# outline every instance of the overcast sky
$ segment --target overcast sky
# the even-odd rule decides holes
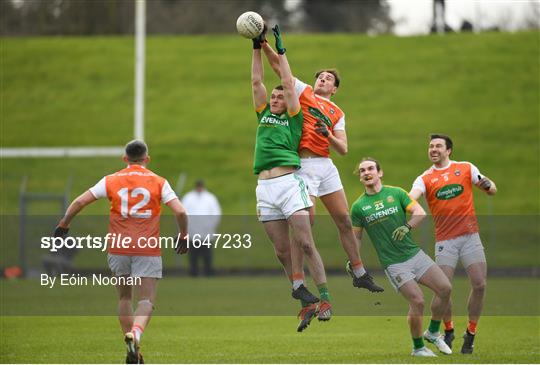
[[[454,29],[459,29],[463,20],[466,19],[473,23],[475,27],[479,26],[484,29],[497,25],[506,25],[502,28],[509,30],[515,30],[521,24],[526,17],[530,17],[533,11],[533,6],[540,7],[540,0],[446,0],[446,22]],[[403,35],[423,34],[428,32],[432,19],[432,8],[433,0],[388,0],[391,7],[391,16],[397,23],[395,29],[396,34]]]

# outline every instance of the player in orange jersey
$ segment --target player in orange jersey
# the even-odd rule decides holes
[[[101,198],[107,198],[110,202],[109,233],[132,238],[131,244],[128,248],[117,245],[108,248],[108,264],[114,276],[140,277],[140,285],[134,285],[139,300],[134,313],[132,307],[132,285],[118,285],[117,290],[119,297],[118,307],[119,319],[128,351],[126,363],[143,363],[142,356],[139,351],[139,345],[142,334],[151,317],[156,296],[157,280],[162,277],[162,263],[160,246],[150,247],[148,238],[159,238],[159,225],[162,203],[168,206],[174,213],[180,232],[176,241],[177,253],[187,253],[185,237],[187,233],[187,218],[186,211],[167,181],[146,168],[150,160],[146,144],[138,139],[127,143],[123,160],[128,164],[126,168],[103,178],[95,185],[74,200],[68,208],[55,230],[55,237],[67,235],[71,221],[84,207]]]
[[[298,173],[307,183],[311,200],[315,203],[316,198],[320,198],[332,217],[338,230],[341,243],[349,259],[346,268],[352,277],[354,287],[365,288],[373,292],[381,292],[385,290],[375,284],[371,276],[366,272],[360,257],[359,248],[354,235],[349,214],[349,208],[337,168],[329,157],[331,147],[341,155],[347,154],[348,149],[347,136],[345,130],[345,113],[329,99],[337,92],[340,84],[340,77],[336,69],[324,69],[315,74],[315,83],[313,87],[295,78],[295,90],[300,102],[304,118],[303,130],[299,148],[299,154],[301,158],[301,168]],[[279,57],[262,36],[262,47],[273,70],[279,77]],[[310,209],[310,215],[313,223],[315,212],[315,204]]]
[[[481,174],[478,168],[469,162],[458,162],[449,160],[453,149],[453,142],[447,135],[431,134],[428,154],[433,165],[414,181],[410,194],[413,199],[417,199],[423,195],[427,202],[435,223],[436,237],[435,252],[436,262],[451,281],[458,261],[462,263],[468,275],[472,288],[468,301],[469,323],[464,335],[464,341],[461,352],[469,354],[473,352],[473,345],[476,328],[483,306],[487,269],[483,246],[480,239],[478,225],[474,207],[472,186],[476,186],[490,195],[496,194],[497,190],[495,183]],[[454,336],[451,308],[450,306],[444,318],[445,330],[445,341],[451,349]],[[434,302],[440,300],[435,296]]]

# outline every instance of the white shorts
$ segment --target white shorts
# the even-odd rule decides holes
[[[422,277],[431,266],[435,265],[435,262],[421,249],[415,256],[404,262],[390,265],[385,269],[385,273],[395,290],[398,291],[401,286],[413,279],[417,281]]]
[[[459,259],[465,269],[473,263],[482,262],[486,262],[483,246],[478,232],[472,234],[466,234],[449,240],[439,241],[435,243],[435,260],[438,265],[446,265],[455,268]]]
[[[115,276],[126,276],[148,278],[162,278],[162,260],[161,256],[135,256],[108,254],[108,266]]]
[[[291,173],[274,178],[263,180],[258,180],[258,184],[256,189],[257,207],[257,214],[260,222],[287,219],[294,213],[300,210],[308,208],[313,205],[308,195],[307,187],[303,179],[295,173]]]
[[[301,158],[301,168],[298,172],[298,175],[302,177],[308,185],[309,195],[317,197],[323,196],[343,189],[338,170],[330,158],[320,157],[314,157],[310,158]]]

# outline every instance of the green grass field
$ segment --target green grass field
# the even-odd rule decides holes
[[[334,100],[347,114],[348,156],[334,156],[350,203],[363,191],[352,171],[362,156],[378,157],[385,171],[385,183],[409,188],[414,178],[428,167],[427,138],[430,131],[450,134],[455,141],[454,159],[471,161],[498,184],[499,194],[492,199],[481,193],[475,195],[488,262],[491,267],[539,267],[540,146],[540,103],[539,32],[524,32],[512,34],[492,33],[400,38],[389,36],[286,34],[284,40],[294,74],[308,83],[318,68],[336,66],[342,74],[342,85]],[[387,290],[377,297],[354,289],[346,276],[329,276],[335,316],[329,323],[314,323],[304,334],[295,333],[297,305],[289,297],[289,286],[284,278],[255,276],[192,280],[184,278],[162,279],[154,318],[143,338],[143,351],[148,363],[425,363],[409,356],[411,345],[405,318],[407,304],[394,293],[384,277],[376,278]],[[253,233],[254,245],[250,250],[218,250],[215,256],[217,268],[279,268],[271,246],[254,217],[256,177],[251,172],[256,121],[251,105],[250,84],[251,43],[237,36],[203,36],[147,37],[146,136],[152,158],[151,168],[174,184],[180,172],[188,173],[187,189],[200,177],[220,199],[225,216],[221,233]],[[1,147],[122,146],[133,136],[133,66],[134,42],[132,37],[43,37],[39,38],[0,38],[1,71],[0,142]],[[112,287],[43,288],[36,279],[13,281],[0,280],[0,363],[115,363],[124,361],[124,347],[115,314],[115,293]],[[447,363],[540,363],[540,295],[538,278],[489,278],[486,304],[473,356],[451,355],[427,361]],[[61,193],[68,178],[73,176],[72,199],[104,176],[123,167],[120,157],[77,159],[0,159],[0,267],[18,264],[19,186],[24,176],[29,176],[28,190]],[[327,268],[342,268],[346,258],[334,227],[319,204],[314,236]],[[88,217],[77,219],[71,227],[74,234],[104,233],[107,202],[100,201],[87,209]],[[464,330],[468,284],[462,277],[453,283],[457,331]],[[25,233],[39,236],[49,234],[59,212],[56,206],[37,204],[29,211],[53,220],[34,226]],[[80,268],[105,268],[105,254],[88,249],[77,254],[75,265]],[[433,237],[429,221],[414,234],[425,250],[432,255]],[[369,268],[379,267],[370,243],[365,242],[361,253]],[[165,267],[186,266],[186,262],[168,252],[164,254]],[[34,246],[28,254],[34,268],[40,268],[43,251]],[[267,66],[267,87],[279,83]],[[168,220],[163,232],[174,233]]]
[[[385,182],[408,189],[415,177],[429,166],[426,150],[428,132],[448,132],[455,140],[454,159],[472,161],[488,176],[497,182],[499,193],[492,199],[481,193],[476,194],[477,213],[495,218],[480,227],[497,266],[534,266],[538,265],[539,159],[539,102],[538,32],[457,34],[446,37],[370,37],[359,35],[286,35],[288,54],[294,73],[306,81],[311,81],[313,71],[325,66],[336,66],[341,70],[343,81],[335,100],[346,112],[349,153],[346,157],[334,156],[350,203],[363,192],[352,171],[361,156],[372,155],[380,160],[385,171]],[[251,169],[256,123],[251,106],[250,85],[250,43],[235,36],[181,36],[177,37],[148,37],[147,44],[146,134],[153,160],[150,167],[174,183],[180,170],[188,174],[187,189],[199,177],[206,178],[209,187],[220,199],[224,213],[230,217],[255,216],[255,181]],[[133,40],[129,37],[45,37],[41,38],[2,38],[1,54],[3,71],[0,75],[2,98],[0,143],[3,147],[26,146],[91,146],[122,145],[132,136],[133,112]],[[107,174],[123,167],[119,158],[90,158],[86,159],[3,159],[0,166],[1,190],[0,209],[3,215],[0,267],[18,263],[17,229],[18,199],[18,190],[23,176],[29,176],[29,191],[62,192],[69,176],[73,176],[72,199]],[[265,239],[247,256],[221,253],[215,256],[220,267],[254,266],[273,267],[274,261]],[[331,267],[342,267],[343,257],[334,227],[322,225],[317,243]],[[98,252],[76,258],[78,266],[95,267],[103,262]],[[58,206],[37,203],[30,210],[31,214],[58,215]],[[88,208],[87,214],[107,214],[107,202],[101,201]],[[418,239],[431,252],[432,236],[428,225]],[[277,84],[277,80],[267,66],[267,85]],[[72,229],[91,233],[76,221]],[[321,59],[320,52],[327,47],[333,49]],[[377,263],[367,247],[369,261]],[[224,233],[232,233],[229,227],[222,227]],[[325,213],[321,204],[317,212]]]
[[[538,214],[539,198],[537,179],[539,168],[539,103],[538,32],[515,33],[458,34],[446,37],[369,37],[361,35],[285,35],[290,63],[296,76],[309,82],[318,68],[332,66],[340,69],[343,81],[334,101],[346,112],[350,154],[344,157],[334,156],[350,201],[356,198],[362,190],[352,172],[361,156],[371,155],[381,160],[389,184],[410,187],[415,177],[427,168],[427,135],[434,131],[447,133],[455,138],[454,159],[472,161],[497,182],[500,192],[490,212],[486,196],[477,197],[479,214]],[[253,214],[255,178],[251,170],[256,121],[251,105],[250,75],[251,43],[236,36],[179,36],[175,37],[148,37],[147,44],[146,137],[153,159],[151,167],[173,182],[181,171],[187,172],[189,186],[198,177],[206,178],[209,186],[218,196],[227,214]],[[133,41],[131,37],[47,37],[41,38],[2,38],[2,130],[0,144],[5,147],[24,146],[104,146],[125,144],[133,132]],[[31,190],[60,191],[69,175],[75,175],[73,195],[82,192],[104,175],[123,166],[119,159],[19,159],[2,161],[2,213],[18,213],[17,193],[22,175],[29,174]],[[267,66],[267,85],[275,85],[278,80]],[[89,211],[103,213],[106,204],[99,204]],[[512,180],[503,166],[512,166]],[[332,49],[321,57],[321,49]]]
[[[143,338],[142,348],[148,363],[382,363],[427,362],[409,357],[411,343],[405,316],[407,303],[390,288],[384,277],[375,278],[387,289],[384,294],[376,295],[354,289],[346,276],[333,276],[328,279],[333,298],[335,317],[328,323],[315,322],[302,334],[295,333],[297,304],[290,298],[288,285],[282,277],[267,278],[165,279],[161,281],[154,317]],[[72,287],[45,289],[30,281],[2,282],[2,302],[0,362],[74,363],[111,363],[124,361],[122,336],[115,315],[114,289],[109,287],[89,288]],[[540,325],[538,314],[539,303],[538,280],[526,279],[489,279],[485,314],[480,323],[474,354],[470,357],[457,354],[431,359],[429,363],[540,363],[539,333]],[[467,323],[462,315],[468,289],[464,279],[456,279],[454,299],[456,330],[459,334]],[[455,347],[461,347],[459,335]],[[432,296],[426,292],[426,302]]]
[[[484,317],[475,344],[475,353],[471,356],[458,354],[462,339],[455,340],[458,353],[447,356],[440,354],[438,358],[420,359],[410,357],[411,343],[407,330],[406,317],[343,317],[337,316],[327,323],[314,323],[302,334],[295,333],[296,321],[294,317],[179,317],[155,317],[144,335],[141,349],[147,363],[536,363],[540,362],[540,353],[538,349],[538,337],[529,335],[538,331],[539,317]],[[5,363],[120,363],[125,360],[125,351],[117,320],[113,317],[10,317],[1,319],[2,328],[10,334],[2,336],[2,351],[0,361]],[[455,319],[461,330],[466,324],[466,319],[462,317]]]

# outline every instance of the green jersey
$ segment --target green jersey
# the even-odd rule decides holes
[[[385,268],[390,265],[406,261],[418,253],[420,247],[412,240],[410,232],[405,236],[402,241],[396,241],[392,239],[392,234],[395,229],[406,224],[406,212],[408,208],[416,202],[410,198],[407,192],[401,188],[383,185],[381,191],[373,195],[364,194],[357,199],[353,204],[351,208],[351,218],[354,227],[360,227],[366,230],[377,252],[381,265]]]
[[[300,167],[300,159],[297,151],[302,133],[303,115],[301,109],[296,115],[291,116],[286,112],[280,115],[277,115],[270,112],[270,106],[267,104],[261,112],[257,112],[258,124],[254,157],[254,173],[258,174],[263,170],[268,170],[278,166],[292,166],[298,168]]]

